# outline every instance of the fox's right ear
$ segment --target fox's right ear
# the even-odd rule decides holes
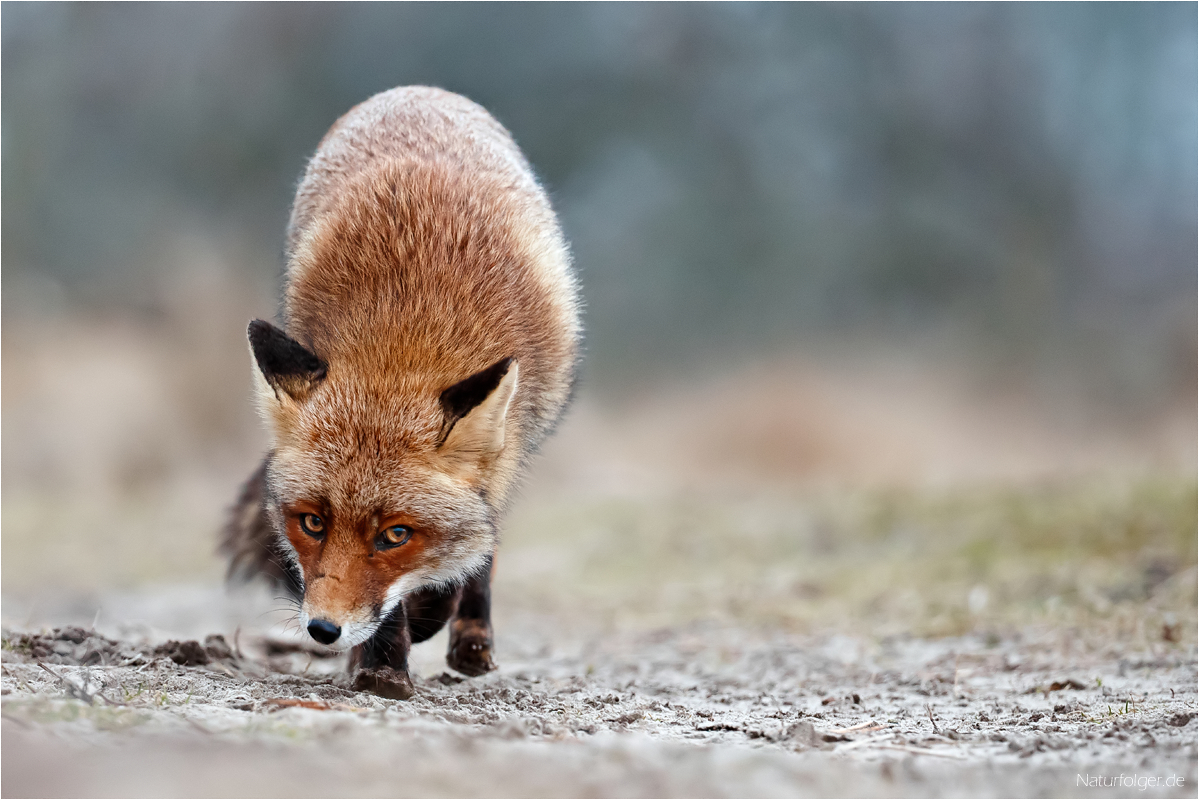
[[[260,374],[275,394],[276,399],[282,400],[282,393],[296,402],[303,402],[327,375],[327,364],[315,354],[270,323],[256,319],[249,324],[248,335],[250,346]]]

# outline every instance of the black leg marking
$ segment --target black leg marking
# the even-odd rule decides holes
[[[493,561],[489,557],[484,568],[464,585],[455,615],[450,628],[450,640],[447,662],[450,667],[469,676],[481,675],[496,668],[491,656],[492,644],[492,630],[490,620],[490,586]]]
[[[438,633],[455,610],[463,587],[448,588],[438,587],[416,591],[404,600],[407,612],[411,640],[413,644],[425,641]]]
[[[411,697],[414,690],[408,670],[408,656],[411,642],[407,616],[403,603],[400,603],[368,641],[356,647],[351,656],[351,666],[358,668],[352,684],[354,691],[365,691],[393,699],[407,700]]]

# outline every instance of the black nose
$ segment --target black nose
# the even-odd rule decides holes
[[[323,619],[317,619],[312,621],[308,624],[307,629],[312,638],[325,645],[329,645],[339,639],[341,628],[328,621]]]

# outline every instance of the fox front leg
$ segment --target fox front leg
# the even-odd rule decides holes
[[[407,614],[403,603],[399,603],[396,608],[368,641],[354,648],[351,657],[351,670],[357,667],[352,684],[353,690],[369,692],[392,699],[407,700],[413,695],[414,689],[408,668],[408,656],[411,644],[411,637]]]
[[[494,564],[490,557],[484,568],[466,582],[462,590],[455,615],[450,624],[450,640],[446,663],[455,670],[471,677],[481,675],[496,668],[491,656],[492,642],[492,629],[490,621],[490,586]]]

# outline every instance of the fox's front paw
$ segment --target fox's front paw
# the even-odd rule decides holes
[[[492,642],[489,627],[473,621],[456,620],[452,623],[449,649],[447,656],[447,663],[452,669],[472,677],[494,670],[496,666],[491,657]]]
[[[384,666],[372,669],[360,669],[355,675],[352,685],[353,691],[368,692],[390,699],[403,700],[410,699],[414,693],[413,684],[408,672],[399,672],[389,667]]]

